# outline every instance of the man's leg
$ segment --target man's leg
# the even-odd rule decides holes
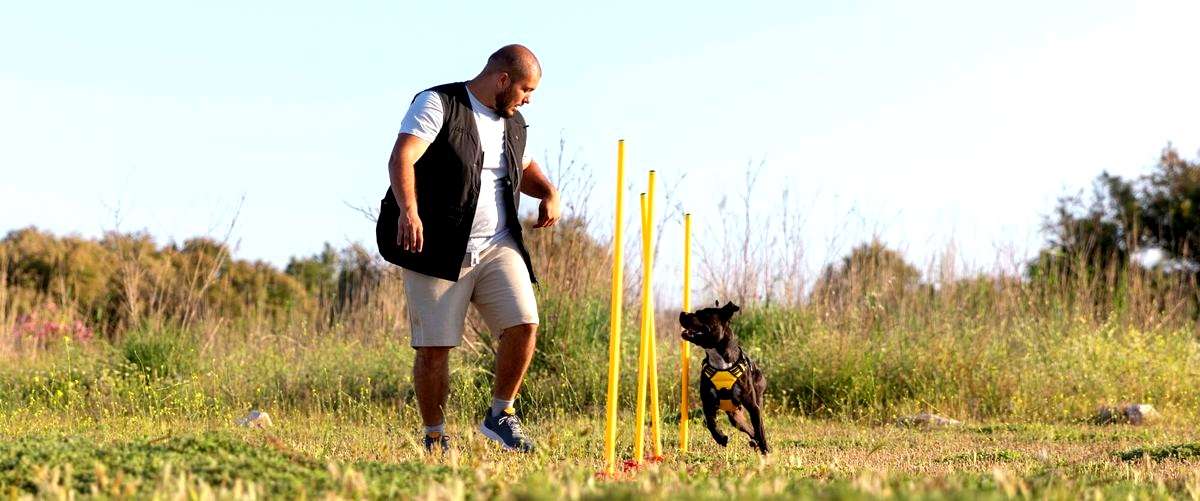
[[[450,347],[417,347],[413,368],[413,380],[419,409],[423,423],[427,427],[440,425],[444,423],[444,410],[449,392],[449,370],[448,363]]]
[[[498,400],[513,400],[519,389],[535,351],[537,324],[523,324],[504,329],[499,340],[495,364],[496,368],[493,395]]]
[[[440,443],[442,451],[448,450],[448,438],[445,434],[445,409],[449,392],[449,372],[448,361],[451,348],[460,344],[463,331],[463,323],[468,305],[473,281],[470,274],[462,274],[458,282],[447,281],[405,269],[403,279],[410,324],[411,344],[415,351],[413,367],[413,383],[424,428],[426,450],[433,451],[435,443]]]
[[[477,269],[479,277],[472,300],[493,333],[499,333],[495,364],[495,377],[492,402],[480,427],[480,431],[487,437],[501,443],[507,449],[528,452],[533,450],[534,444],[524,433],[521,422],[513,408],[513,401],[534,355],[538,317],[535,296],[526,266],[514,242],[509,238],[487,251]]]
[[[533,450],[535,444],[525,436],[520,420],[516,415],[512,405],[535,350],[537,324],[527,323],[504,329],[501,334],[497,348],[495,385],[493,391],[493,401],[480,427],[480,431],[487,437],[503,444],[506,449],[528,452]]]

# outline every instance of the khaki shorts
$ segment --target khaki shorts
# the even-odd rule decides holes
[[[539,323],[536,300],[525,263],[510,234],[480,253],[478,263],[472,266],[470,252],[465,256],[457,282],[440,279],[406,269],[402,271],[412,337],[411,347],[454,347],[460,345],[463,338],[468,304],[474,304],[493,333],[498,336],[503,330],[519,325]]]

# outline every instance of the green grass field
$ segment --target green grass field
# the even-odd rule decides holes
[[[211,244],[155,249],[151,242],[117,236],[101,243],[24,232],[0,244],[0,498],[139,497],[148,498],[430,498],[435,499],[742,498],[1185,498],[1200,499],[1200,341],[1194,292],[1133,271],[1103,275],[1042,277],[940,275],[936,282],[919,281],[911,268],[849,262],[803,297],[745,301],[732,327],[768,378],[766,426],[773,453],[761,459],[735,434],[730,448],[717,450],[692,407],[692,451],[682,458],[677,453],[679,343],[677,313],[666,306],[657,313],[665,462],[601,479],[609,306],[604,248],[581,232],[561,228],[535,241],[548,285],[539,291],[539,347],[516,405],[540,450],[529,457],[505,454],[473,431],[490,394],[494,341],[474,318],[467,342],[453,354],[449,425],[457,446],[448,457],[423,456],[410,376],[413,352],[408,346],[400,276],[359,249],[337,266],[315,259],[286,273],[232,259]],[[637,343],[635,304],[626,304],[621,377],[621,456],[629,457]],[[1100,406],[1125,402],[1152,403],[1165,417],[1148,426],[1090,424]],[[965,422],[952,430],[898,427],[896,418],[930,410]],[[270,412],[276,426],[261,431],[235,425],[252,407]],[[751,277],[747,298],[762,289]]]
[[[687,456],[678,456],[673,425],[664,427],[666,460],[607,480],[595,476],[602,467],[602,422],[595,418],[569,417],[529,420],[540,449],[530,456],[502,452],[473,431],[466,416],[450,421],[457,445],[449,456],[426,457],[418,443],[414,423],[401,421],[383,409],[352,419],[328,413],[276,413],[274,428],[264,430],[236,427],[233,415],[207,418],[122,416],[96,417],[9,410],[0,419],[0,490],[7,498],[29,495],[54,498],[73,493],[106,496],[128,496],[245,498],[250,496],[482,498],[507,497],[524,499],[629,498],[699,498],[722,499],[810,497],[844,499],[894,497],[948,498],[1011,497],[1197,498],[1200,494],[1200,435],[1192,425],[1166,423],[1150,427],[986,423],[951,429],[905,429],[892,424],[810,420],[775,414],[767,421],[775,449],[767,459],[756,456],[739,437],[726,449],[717,448],[700,427]]]
[[[691,452],[678,455],[673,349],[664,344],[661,385],[665,461],[602,479],[602,414],[588,396],[598,394],[602,366],[581,365],[564,375],[557,364],[534,369],[518,404],[540,449],[531,456],[504,453],[473,430],[487,399],[487,353],[464,350],[455,357],[449,426],[457,447],[451,455],[426,457],[419,443],[419,422],[407,377],[412,351],[399,342],[376,344],[324,338],[305,346],[259,339],[207,349],[185,334],[161,332],[128,336],[121,344],[66,342],[10,358],[0,370],[0,494],[7,498],[71,496],[189,498],[303,497],[476,499],[679,498],[964,498],[1016,496],[1066,498],[1096,495],[1106,498],[1200,497],[1200,434],[1195,426],[1194,407],[1178,397],[1159,406],[1166,417],[1148,426],[1088,424],[1086,410],[1058,418],[1054,412],[992,416],[953,415],[967,419],[960,428],[920,429],[900,427],[888,412],[920,404],[888,398],[873,401],[854,391],[883,395],[872,380],[889,381],[889,365],[863,367],[831,386],[844,396],[837,411],[813,412],[778,388],[768,396],[767,426],[773,453],[764,459],[749,451],[745,438],[721,422],[733,439],[727,450],[715,446],[693,408]],[[621,457],[630,458],[632,374],[623,375]],[[275,426],[254,430],[234,423],[253,406],[269,411]],[[798,368],[768,361],[768,375],[778,387],[803,377]],[[1062,388],[1028,393],[1039,385],[1034,380],[1014,387],[1010,403],[1064,393]],[[977,398],[948,390],[946,403]],[[812,367],[827,372],[838,363],[828,357]],[[1151,383],[1168,379],[1160,370],[1144,376]],[[547,342],[541,357],[554,359],[553,342]],[[1063,377],[1056,385],[1079,384]]]

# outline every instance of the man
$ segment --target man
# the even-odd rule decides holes
[[[528,452],[534,448],[512,406],[533,354],[539,318],[532,285],[535,279],[517,213],[521,192],[541,200],[536,228],[553,226],[562,212],[557,190],[525,152],[526,125],[517,108],[528,103],[541,78],[541,65],[529,48],[509,44],[491,55],[481,73],[469,82],[439,85],[417,95],[404,119],[389,162],[391,189],[383,202],[377,232],[381,252],[390,261],[402,266],[415,356],[413,380],[424,426],[426,450],[449,449],[449,437],[445,434],[444,413],[449,391],[449,352],[462,341],[468,303],[475,304],[493,333],[499,333],[492,404],[478,427],[484,436],[500,443],[505,449]]]

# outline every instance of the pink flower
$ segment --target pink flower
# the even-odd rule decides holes
[[[28,338],[42,344],[53,341],[63,336],[69,336],[73,339],[80,341],[91,340],[94,336],[94,330],[80,319],[57,321],[39,319],[36,311],[18,317],[14,325],[13,336],[19,338]],[[52,304],[46,308],[54,309]]]

